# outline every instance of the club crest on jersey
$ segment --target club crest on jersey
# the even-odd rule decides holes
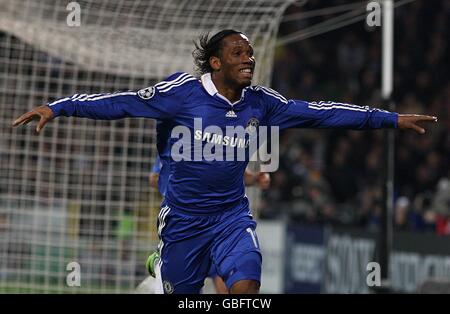
[[[165,293],[168,294],[172,294],[174,292],[174,288],[171,282],[166,280],[164,281],[163,282],[163,288]]]
[[[235,118],[237,117],[236,113],[232,110],[230,110],[226,113],[226,117],[229,118]]]
[[[155,93],[155,88],[154,86],[150,86],[150,87],[145,88],[138,91],[138,96],[143,99],[149,99],[153,97]]]
[[[259,120],[253,117],[248,122],[246,127],[246,131],[250,132],[251,133],[255,132],[259,125]]]

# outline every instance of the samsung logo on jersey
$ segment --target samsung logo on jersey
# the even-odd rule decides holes
[[[269,131],[267,126],[259,126],[259,121],[255,118],[251,118],[248,122],[245,128],[241,125],[233,126],[225,126],[210,125],[203,127],[202,118],[194,118],[194,127],[192,128],[182,125],[175,126],[171,132],[171,137],[174,141],[171,147],[171,158],[174,162],[185,161],[257,161],[261,162],[261,171],[266,172],[272,172],[278,170],[279,160],[279,130],[278,126],[272,126]],[[268,143],[270,143],[270,150],[268,150]]]
[[[250,140],[243,138],[233,137],[225,135],[214,133],[206,132],[201,131],[203,130],[196,130],[194,134],[194,139],[197,140],[201,140],[201,141],[215,144],[220,145],[241,148],[247,148],[249,145]]]

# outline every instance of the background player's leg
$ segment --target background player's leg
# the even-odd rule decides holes
[[[148,276],[136,287],[136,291],[134,291],[138,294],[155,294],[157,291],[157,285],[156,278],[152,277],[153,276]]]

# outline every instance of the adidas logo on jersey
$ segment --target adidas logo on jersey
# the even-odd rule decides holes
[[[233,110],[229,110],[226,114],[226,117],[229,118],[236,118],[237,116]]]

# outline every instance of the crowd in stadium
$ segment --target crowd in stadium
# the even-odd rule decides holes
[[[425,135],[402,131],[396,132],[394,230],[407,230],[450,235],[450,139],[448,110],[450,106],[450,83],[447,75],[449,46],[445,36],[449,25],[446,15],[450,9],[450,2],[429,2],[417,1],[395,11],[399,16],[395,22],[394,99],[397,112],[437,115],[440,123],[429,127]],[[384,143],[382,131],[290,130],[281,134],[280,169],[272,175],[272,187],[266,192],[260,214],[260,218],[273,218],[286,217],[293,221],[353,225],[375,231],[379,226],[382,205]],[[370,28],[361,22],[348,27],[282,47],[277,51],[272,80],[272,87],[289,98],[308,100],[330,100],[379,107],[383,106],[380,93],[381,79],[381,28]],[[323,20],[323,18],[313,18],[281,24],[280,34],[293,32]],[[320,8],[317,1],[309,1],[305,8],[311,10]],[[291,13],[299,8],[290,7]]]

